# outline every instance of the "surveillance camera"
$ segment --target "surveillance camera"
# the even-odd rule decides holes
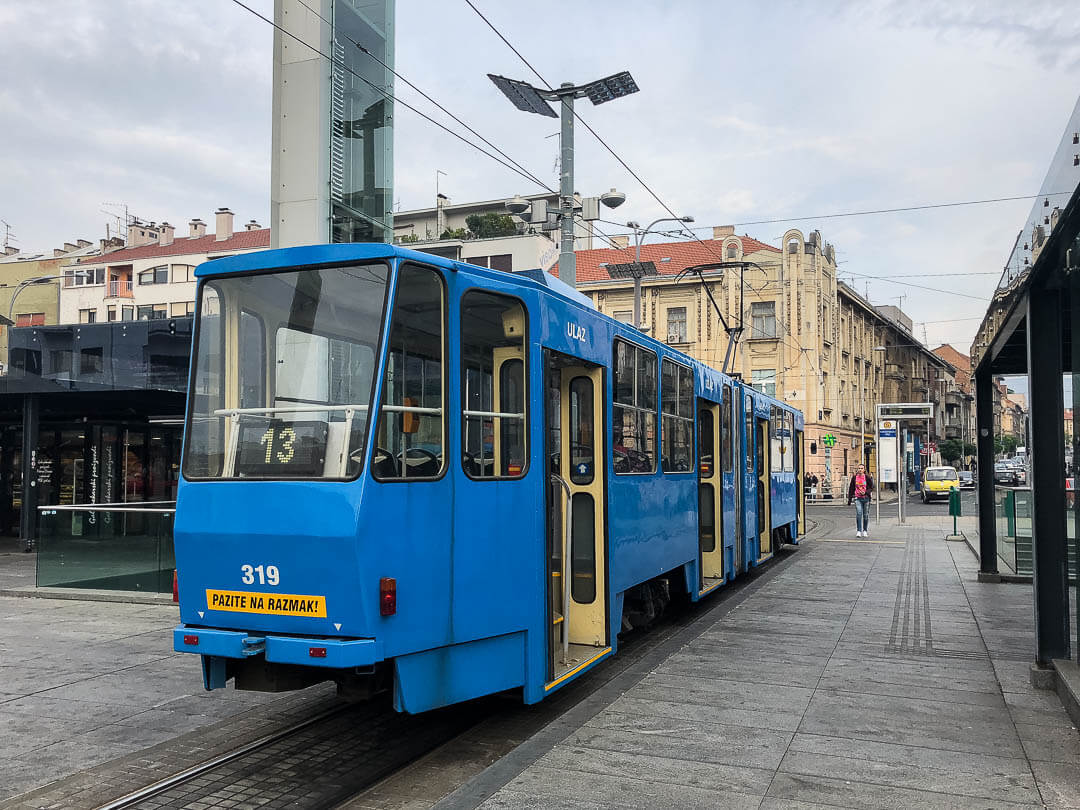
[[[612,209],[616,208],[625,202],[626,198],[625,194],[613,188],[608,192],[600,195],[600,201],[607,207]]]
[[[527,211],[530,207],[530,203],[525,199],[519,195],[515,195],[515,197],[505,203],[505,207],[511,214],[520,215]]]

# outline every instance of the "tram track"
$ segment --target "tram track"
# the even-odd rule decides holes
[[[712,599],[668,612],[647,631],[637,630],[620,637],[620,654],[535,706],[511,705],[505,697],[493,696],[417,715],[395,713],[386,698],[362,704],[342,704],[268,734],[225,753],[96,807],[100,810],[233,807],[283,807],[311,810],[373,805],[363,798],[387,781],[409,781],[410,766],[426,770],[429,755],[438,750],[453,751],[459,740],[479,741],[486,753],[484,762],[462,763],[456,753],[441,758],[447,761],[446,792],[452,792],[468,770],[477,771],[516,748],[522,737],[530,737],[642,666],[650,656],[671,645],[701,620],[730,608],[750,585],[776,567],[771,564],[727,586]],[[823,515],[808,526],[807,539],[831,531],[832,521]],[[413,781],[430,778],[427,772]]]

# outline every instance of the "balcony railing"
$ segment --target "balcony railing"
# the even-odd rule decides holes
[[[133,298],[133,285],[131,280],[110,280],[108,283],[108,290],[107,297]]]
[[[173,525],[175,501],[39,507],[39,526],[36,583],[40,588],[44,586],[167,593],[171,592],[175,562],[173,550]]]

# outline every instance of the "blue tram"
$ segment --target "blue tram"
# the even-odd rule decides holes
[[[595,310],[584,296],[543,272],[509,274],[381,244],[348,244],[284,249],[215,260],[198,267],[199,299],[175,530],[181,621],[174,634],[174,649],[201,655],[205,687],[281,691],[332,679],[350,697],[391,689],[397,710],[418,712],[496,692],[519,689],[525,702],[537,702],[616,651],[621,630],[647,625],[677,593],[696,601],[769,557],[803,533],[802,414]]]

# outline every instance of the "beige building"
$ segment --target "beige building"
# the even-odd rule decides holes
[[[208,235],[205,223],[199,219],[190,220],[188,237],[174,237],[174,228],[166,222],[160,224],[135,222],[128,226],[126,246],[101,255],[84,257],[66,264],[60,294],[59,323],[85,323],[182,317],[194,313],[196,284],[193,269],[207,260],[270,247],[270,232],[252,220],[240,232],[233,229],[233,213],[224,207],[215,213],[215,232]]]
[[[837,493],[858,462],[862,445],[873,470],[874,408],[880,402],[935,402],[941,414],[956,370],[915,338],[910,319],[895,307],[876,307],[838,278],[834,250],[816,230],[805,237],[799,230],[788,230],[778,248],[747,236],[736,235],[731,227],[718,227],[710,240],[643,245],[641,259],[653,263],[658,274],[642,281],[642,328],[717,369],[723,365],[728,339],[709,300],[710,292],[729,324],[737,325],[741,317],[744,330],[728,370],[765,392],[802,410],[806,418],[807,470]],[[578,286],[603,312],[626,322],[633,318],[633,283],[610,278],[606,266],[635,260],[633,248],[578,251]],[[743,270],[726,268],[675,279],[686,267],[719,261],[750,262]],[[931,439],[944,438],[944,417],[940,415],[930,427]]]
[[[0,353],[0,373],[6,373],[8,364],[8,329],[12,326],[52,325],[59,322],[59,280],[65,264],[81,257],[98,253],[113,245],[103,239],[100,246],[79,238],[76,243],[65,243],[63,247],[54,249],[51,255],[36,253],[23,253],[8,247],[0,255]]]

